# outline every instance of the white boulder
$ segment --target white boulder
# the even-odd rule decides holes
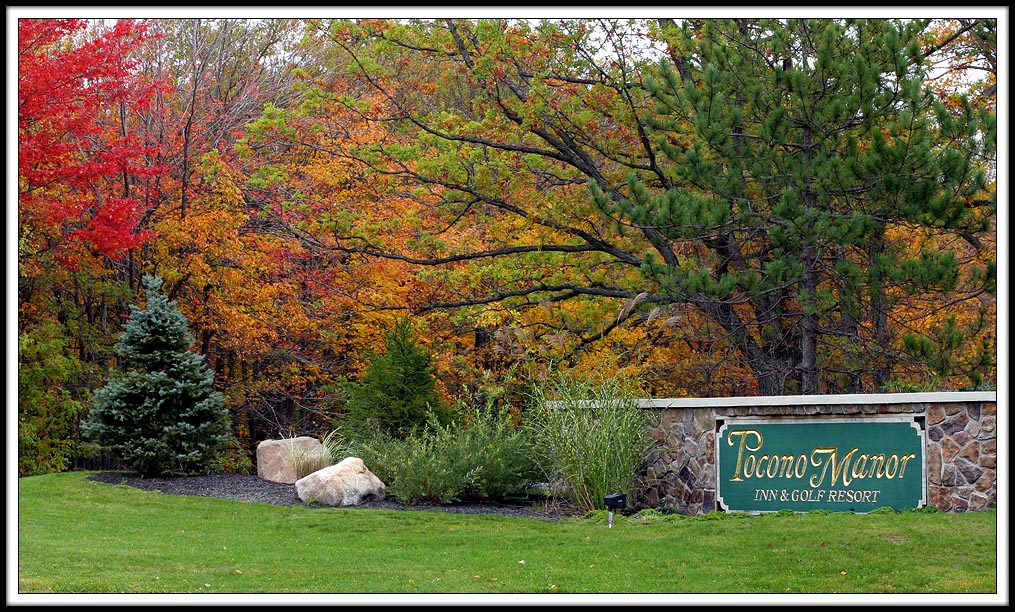
[[[330,506],[348,506],[357,505],[368,499],[384,499],[386,485],[371,472],[359,457],[348,457],[340,462],[312,473],[296,481],[295,486],[298,497],[305,503],[314,503]]]

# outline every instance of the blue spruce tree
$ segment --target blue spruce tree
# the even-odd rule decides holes
[[[143,280],[147,297],[147,306],[144,310],[132,305],[129,321],[116,348],[129,367],[125,375],[110,380],[105,387],[95,393],[93,405],[82,426],[84,436],[108,449],[131,470],[144,477],[193,474],[211,471],[216,456],[228,436],[229,418],[222,394],[213,391],[214,374],[202,356],[190,350],[194,342],[186,319],[160,290],[162,279],[146,275]]]

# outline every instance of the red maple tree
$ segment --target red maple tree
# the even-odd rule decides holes
[[[144,108],[159,83],[145,82],[135,71],[134,53],[150,38],[146,24],[124,19],[95,35],[86,21],[71,19],[18,19],[18,122],[19,226],[22,241],[29,239],[32,252],[53,251],[61,262],[72,267],[78,264],[82,249],[104,256],[114,256],[143,243],[151,234],[139,228],[147,197],[144,179],[162,171],[145,162],[152,149],[127,131],[125,116]]]

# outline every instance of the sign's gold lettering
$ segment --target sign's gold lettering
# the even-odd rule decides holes
[[[812,475],[810,482],[811,487],[819,487],[824,480],[830,461],[823,461],[819,459],[815,459],[816,456],[826,456],[830,455],[833,459],[837,449],[836,447],[817,447],[812,450],[810,461],[813,466],[818,467],[823,465],[822,471],[820,475]]]
[[[794,468],[793,476],[799,479],[803,478],[806,474],[808,463],[806,455],[800,454],[797,458]]]
[[[900,479],[905,477],[905,470],[907,462],[911,459],[913,459],[916,457],[916,453],[909,453],[902,456],[900,466],[900,470],[898,476]]]
[[[775,458],[777,459],[778,471],[775,473],[769,476],[770,477],[778,476],[784,478],[788,478],[793,476],[793,462],[795,458],[793,455],[782,455]]]
[[[763,441],[761,434],[755,430],[739,430],[730,432],[727,440],[729,445],[734,446],[734,436],[740,437],[735,473],[730,481],[741,481],[744,479],[740,477],[744,453],[745,449],[752,452],[760,449],[762,445]],[[753,435],[757,440],[757,446],[748,446],[747,441],[748,435]],[[749,477],[749,473],[744,476]]]
[[[898,454],[877,454],[861,452],[858,447],[850,448],[842,455],[838,446],[818,446],[813,448],[810,454],[777,454],[759,453],[764,445],[764,438],[760,431],[752,429],[731,431],[727,437],[727,446],[737,446],[737,457],[734,471],[729,481],[739,482],[751,478],[764,478],[803,479],[809,474],[808,484],[813,488],[819,488],[826,484],[830,487],[841,486],[849,487],[856,479],[888,479],[903,478],[908,461],[916,458],[916,453]],[[818,468],[811,473],[808,468]]]
[[[761,512],[778,510],[809,511],[820,509],[857,512],[870,511],[877,507],[919,507],[927,501],[926,463],[924,459],[926,428],[917,418],[889,417],[805,418],[764,418],[732,419],[717,430],[715,442],[716,500],[725,510],[744,509]]]
[[[870,456],[871,464],[868,474],[868,478],[876,475],[877,478],[881,478],[885,476],[884,468],[885,454],[880,454]]]
[[[899,462],[898,459],[898,455],[893,454],[888,457],[886,464],[886,470],[885,475],[889,478],[894,478],[897,471]]]
[[[866,469],[866,464],[869,457],[868,453],[861,453],[856,459],[853,465],[852,474],[852,478],[862,478]]]

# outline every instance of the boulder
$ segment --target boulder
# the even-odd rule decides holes
[[[257,475],[263,479],[279,483],[294,484],[298,478],[296,463],[300,462],[307,463],[315,460],[319,460],[325,451],[323,444],[317,439],[309,436],[301,436],[292,438],[277,440],[264,440],[258,445],[256,453]]]
[[[384,499],[386,485],[368,469],[361,458],[355,457],[348,457],[339,463],[319,470],[296,481],[295,486],[298,497],[305,503],[314,503],[330,506],[348,506],[357,505],[368,499]]]

